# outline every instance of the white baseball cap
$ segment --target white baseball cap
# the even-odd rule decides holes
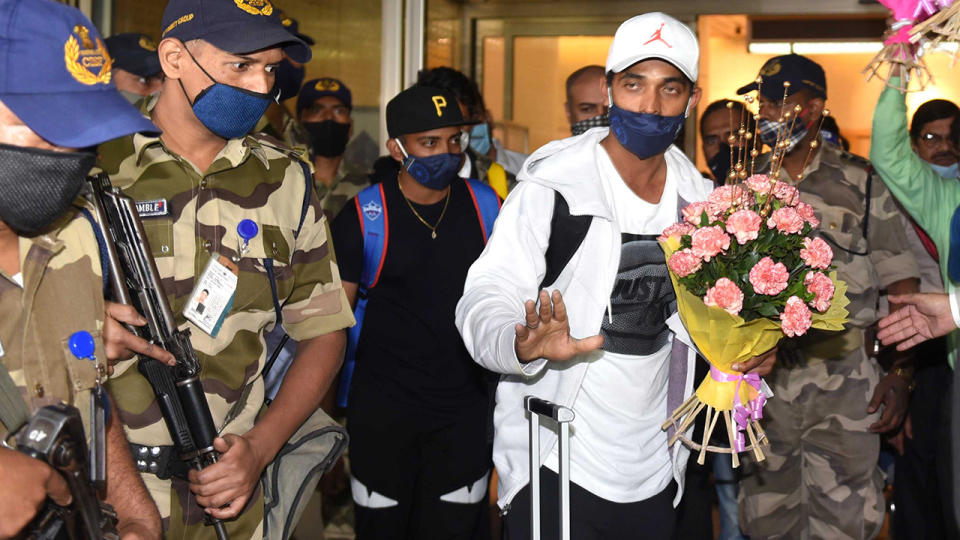
[[[622,23],[617,30],[607,58],[606,71],[617,73],[640,61],[650,59],[660,59],[668,62],[676,67],[693,82],[697,82],[698,74],[699,47],[697,38],[688,26],[661,12],[654,12],[636,16]]]

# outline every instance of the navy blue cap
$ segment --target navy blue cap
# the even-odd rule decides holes
[[[759,91],[763,96],[777,102],[783,99],[784,93],[783,82],[791,82],[790,86],[787,91],[788,96],[793,94],[802,89],[810,90],[815,96],[827,99],[825,73],[820,65],[806,57],[795,54],[773,57],[763,65],[759,73],[763,81]],[[739,88],[737,94],[745,94],[758,88],[756,81]]]
[[[289,16],[281,10],[280,12],[281,24],[291,33],[308,45],[312,46],[315,45],[315,40],[311,37],[305,34],[299,32],[299,25],[297,20]]]
[[[148,35],[137,33],[122,33],[106,38],[105,42],[108,51],[114,62],[112,67],[129,72],[140,77],[150,77],[160,74],[161,68],[156,44]]]
[[[306,82],[299,92],[296,106],[297,116],[299,117],[301,112],[312,105],[318,99],[325,96],[333,96],[340,100],[348,109],[352,109],[352,94],[349,88],[341,81],[337,79],[326,77],[315,79]]]
[[[274,7],[269,0],[170,0],[163,14],[161,39],[176,38],[183,42],[201,39],[224,51],[235,54],[243,54],[279,46],[294,62],[305,63],[310,61],[312,53],[308,45],[287,30],[282,23],[279,9]]]
[[[111,81],[112,58],[93,24],[77,9],[49,0],[0,0],[0,100],[32,130],[51,143],[62,147],[83,148],[137,132],[159,133],[157,128],[124,99]]]
[[[467,120],[463,117],[456,97],[449,91],[437,88],[415,85],[401,92],[387,103],[386,110],[386,121],[389,138],[393,138],[412,133],[417,133],[450,126],[458,126],[479,123]]]

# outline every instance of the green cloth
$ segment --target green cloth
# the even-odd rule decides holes
[[[941,273],[947,292],[951,293],[958,289],[958,284],[951,281],[947,271],[950,243],[950,223],[954,212],[960,204],[960,180],[943,178],[912,150],[908,128],[905,95],[890,86],[899,86],[900,80],[895,76],[881,94],[874,113],[871,140],[870,161],[884,182],[903,207],[928,234],[937,246]],[[952,368],[957,354],[957,331],[949,335],[949,361]]]

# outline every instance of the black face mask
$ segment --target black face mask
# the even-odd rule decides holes
[[[326,120],[321,122],[304,122],[303,126],[309,134],[313,156],[314,155],[333,158],[343,155],[344,151],[349,139],[349,135],[351,124],[345,124],[337,122],[333,120]]]
[[[95,163],[96,155],[90,152],[60,152],[0,144],[0,218],[15,231],[24,235],[33,235],[48,227],[67,210],[79,192],[87,175]]]
[[[731,147],[725,143],[719,143],[719,152],[711,159],[707,163],[708,167],[713,175],[717,185],[724,185],[727,181],[727,176],[731,168],[731,163],[730,159]]]

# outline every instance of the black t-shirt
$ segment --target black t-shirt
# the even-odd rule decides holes
[[[396,177],[383,182],[389,229],[385,261],[378,283],[370,290],[357,352],[350,399],[386,399],[390,402],[428,409],[443,416],[453,414],[468,406],[485,406],[488,395],[486,373],[470,357],[455,326],[455,307],[462,294],[467,271],[484,248],[483,234],[478,216],[465,182],[457,178],[451,186],[449,205],[436,230],[437,237],[432,239],[430,230],[417,219],[400,192]],[[359,284],[363,265],[363,242],[355,201],[351,199],[333,222],[331,231],[342,280]],[[422,218],[432,225],[437,223],[445,205],[441,202],[425,206],[412,203]]]

